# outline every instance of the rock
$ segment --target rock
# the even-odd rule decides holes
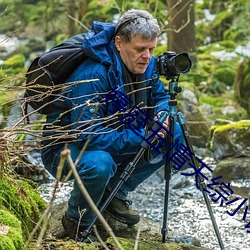
[[[187,101],[181,101],[181,106],[180,110],[181,110],[185,118],[185,121],[190,138],[192,144],[197,147],[201,147],[206,148],[206,146],[209,140],[209,129],[210,125],[207,120],[206,120],[197,106]]]
[[[198,100],[195,94],[190,90],[184,90],[182,93],[182,99],[186,100],[190,103],[195,104],[193,105],[198,105]]]
[[[216,166],[213,173],[213,178],[220,176],[222,176],[221,181],[228,182],[233,180],[250,179],[250,158],[244,157],[237,158],[233,158],[229,157],[219,162]]]
[[[173,234],[167,237],[166,243],[162,243],[161,234],[161,229],[153,224],[149,220],[141,219],[140,223],[134,226],[129,226],[125,224],[119,222],[113,219],[112,217],[105,215],[105,219],[109,224],[119,241],[125,249],[134,249],[135,240],[138,234],[138,230],[140,232],[139,239],[138,243],[140,247],[139,249],[170,250],[178,249],[183,250],[210,250],[200,246],[200,241],[193,237],[179,236],[174,236]],[[46,239],[53,243],[54,247],[58,244],[68,246],[69,240],[63,238],[64,244],[62,244],[62,239],[58,239],[55,237],[59,234],[62,235],[63,229],[61,222],[61,216],[65,213],[67,206],[66,202],[55,205],[52,210],[51,219],[47,232],[47,238],[44,239],[44,244],[46,244]],[[110,244],[114,245],[112,238],[109,237],[106,241],[110,248]],[[95,249],[104,249],[94,243],[90,244],[88,249],[92,249],[90,245],[94,244],[94,246],[99,248],[92,248]],[[70,241],[72,245],[79,246],[79,244],[85,244],[83,243],[78,243]],[[109,249],[113,249],[114,246]],[[65,248],[59,248],[62,249],[67,249]]]
[[[210,134],[211,138],[209,147],[213,151],[215,160],[220,160],[224,158],[229,157],[240,155],[250,156],[250,120],[241,120],[243,121],[233,122],[223,125],[215,125],[211,128],[211,132]]]

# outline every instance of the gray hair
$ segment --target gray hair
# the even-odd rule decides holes
[[[160,29],[157,20],[148,12],[144,10],[137,10],[133,9],[126,12],[120,17],[116,26],[116,36],[120,36],[126,43],[130,42],[135,35],[139,35],[143,38],[148,40],[152,40],[156,38],[160,33]]]

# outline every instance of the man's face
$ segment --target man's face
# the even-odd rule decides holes
[[[154,48],[155,48],[157,43],[157,39],[152,40],[148,40],[144,39],[139,35],[136,35],[130,42],[126,43],[122,41],[121,37],[117,36],[115,38],[115,45],[120,54],[122,60],[130,72],[134,73],[135,74],[142,74],[145,72],[153,54]]]

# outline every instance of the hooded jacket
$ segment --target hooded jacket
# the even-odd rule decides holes
[[[48,114],[43,136],[46,147],[62,147],[65,142],[70,143],[76,143],[81,149],[87,141],[87,150],[101,150],[106,151],[114,155],[122,155],[134,153],[138,150],[145,134],[144,128],[133,129],[131,126],[122,123],[120,118],[125,115],[120,111],[113,113],[114,107],[112,101],[104,101],[112,90],[118,100],[122,95],[126,95],[122,75],[122,66],[118,56],[115,52],[114,38],[115,32],[115,25],[111,23],[93,22],[92,29],[86,33],[83,42],[83,47],[88,58],[74,71],[67,81],[67,88],[62,91],[62,97],[55,102],[53,110]],[[151,112],[151,117],[161,111],[168,111],[168,105],[169,95],[165,92],[163,84],[160,80],[155,68],[155,59],[153,56],[144,75],[146,83],[147,102],[146,107],[153,107],[153,112]]]

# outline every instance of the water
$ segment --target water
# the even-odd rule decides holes
[[[169,236],[179,237],[188,236],[197,238],[201,243],[202,246],[216,250],[220,249],[206,205],[201,191],[196,188],[194,177],[180,175],[179,173],[173,175],[170,182],[168,210],[168,220]],[[129,197],[133,202],[133,208],[139,211],[140,215],[150,220],[161,229],[164,209],[165,180],[162,179],[162,175],[158,172],[137,188],[136,192],[131,193]],[[238,206],[233,204],[227,206],[223,206],[210,200],[210,203],[226,250],[246,250],[250,249],[250,234],[246,232],[245,226],[247,223],[242,221],[244,210],[237,213],[233,217],[227,214],[228,208],[231,212]],[[72,182],[68,182],[59,188],[55,202],[58,203],[68,199],[72,188]],[[45,200],[49,201],[54,183],[42,184],[39,189]],[[239,187],[248,187],[250,191],[250,180],[244,180],[231,182],[231,185]],[[215,164],[212,159],[206,159],[206,163],[213,169]],[[248,223],[250,220],[250,212],[249,210],[246,220]],[[202,172],[209,178],[209,171]],[[190,168],[187,172],[193,172]]]

